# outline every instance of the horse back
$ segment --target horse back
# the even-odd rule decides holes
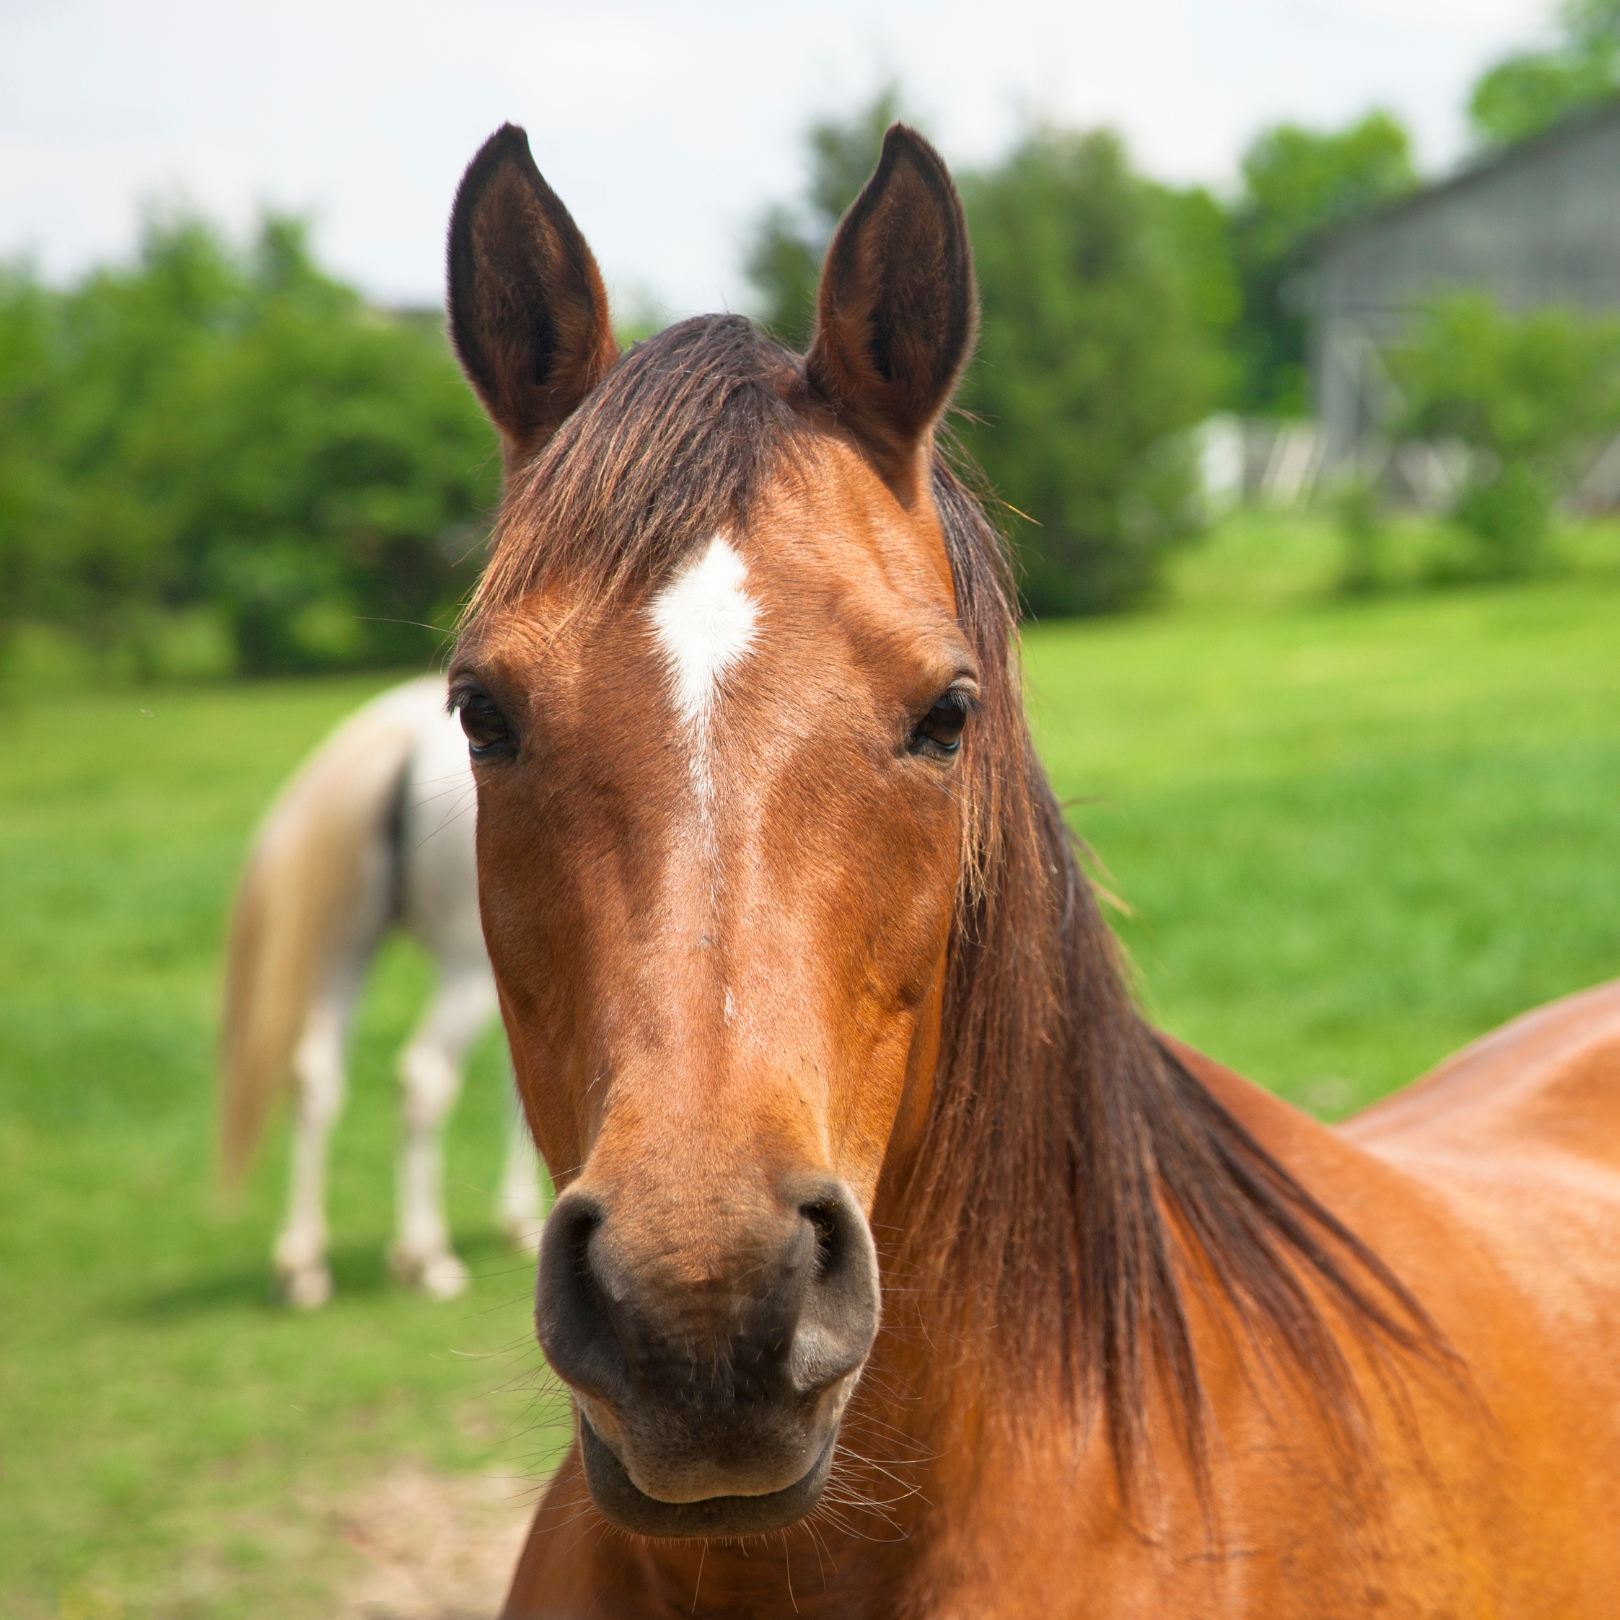
[[[1330,1131],[1202,1058],[1195,1070],[1218,1098],[1378,1254],[1421,1302],[1458,1358],[1459,1391],[1418,1371],[1403,1382],[1421,1440],[1422,1466],[1414,1466],[1400,1420],[1379,1419],[1389,1542],[1376,1557],[1390,1560],[1393,1589],[1420,1593],[1441,1612],[1534,1616],[1608,1615],[1620,1586],[1620,1542],[1612,1531],[1620,1504],[1620,1281],[1620,984],[1610,984],[1532,1012],[1468,1047],[1412,1086]],[[1293,1570],[1294,1592],[1306,1568],[1330,1591],[1373,1554],[1339,1544],[1335,1523],[1321,1521],[1319,1551]],[[1259,1463],[1234,1488],[1237,1495],[1265,1502],[1277,1480]],[[1309,1501],[1295,1492],[1291,1512],[1308,1517]]]
[[[1468,1327],[1521,1344],[1545,1334],[1552,1372],[1566,1402],[1585,1389],[1591,1412],[1590,1437],[1614,1468],[1620,1466],[1620,1369],[1611,1352],[1620,1324],[1620,981],[1538,1008],[1464,1049],[1419,1082],[1342,1125],[1337,1134],[1420,1185],[1490,1257],[1503,1285],[1495,1313],[1475,1305]]]
[[[1620,1170],[1620,981],[1614,981],[1530,1012],[1464,1048],[1420,1080],[1341,1125],[1340,1134],[1373,1152],[1392,1157],[1470,1155],[1492,1160],[1552,1153]]]

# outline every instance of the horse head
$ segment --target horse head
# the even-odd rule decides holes
[[[811,352],[793,356],[735,316],[688,320],[619,356],[600,276],[580,231],[534,166],[523,132],[506,127],[479,152],[460,187],[450,231],[450,325],[466,371],[502,437],[509,479],[493,559],[454,654],[450,686],[475,762],[482,917],[526,1111],[562,1191],[544,1237],[536,1302],[539,1341],[576,1398],[584,1470],[597,1507],[621,1527],[653,1536],[736,1536],[778,1529],[810,1511],[826,1483],[843,1415],[878,1332],[881,1290],[871,1217],[884,1178],[904,1174],[927,1114],[938,1056],[950,941],[964,879],[982,662],[965,627],[935,498],[933,433],[972,347],[976,302],[962,205],[941,160],[923,138],[899,125],[828,250]]]

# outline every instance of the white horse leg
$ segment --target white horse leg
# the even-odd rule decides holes
[[[390,1254],[390,1266],[398,1280],[416,1285],[435,1298],[451,1298],[467,1285],[467,1271],[451,1249],[443,1199],[442,1126],[460,1091],[462,1056],[492,1015],[495,998],[485,968],[444,979],[423,1020],[401,1057],[400,1074],[403,1087],[404,1131],[398,1174],[398,1228]]]
[[[546,1212],[538,1159],[523,1110],[513,1088],[509,1093],[509,1131],[506,1158],[496,1203],[496,1221],[512,1246],[532,1256],[537,1255]],[[503,1066],[510,1081],[511,1071],[509,1057]]]
[[[343,1105],[345,1089],[343,1047],[349,1010],[342,997],[328,994],[312,1010],[294,1057],[296,1093],[290,1203],[286,1222],[273,1248],[274,1262],[284,1297],[295,1307],[309,1310],[323,1305],[331,1295],[332,1281],[326,1258],[325,1186],[329,1135]]]
[[[361,887],[345,936],[335,943],[334,955],[313,1001],[292,1062],[296,1091],[290,1203],[287,1221],[273,1248],[274,1262],[287,1301],[300,1309],[321,1306],[330,1297],[332,1282],[326,1259],[325,1191],[329,1135],[342,1109],[346,1089],[344,1059],[347,1035],[375,949],[386,930],[392,895],[392,862],[387,829],[379,825],[360,855]]]

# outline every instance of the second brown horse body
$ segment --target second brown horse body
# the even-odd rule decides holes
[[[1133,1006],[1024,727],[1001,547],[932,440],[974,336],[972,265],[957,195],[932,148],[899,126],[829,251],[812,351],[794,357],[731,317],[684,322],[619,359],[592,256],[512,128],[497,134],[468,169],[451,227],[451,320],[460,355],[504,439],[510,483],[494,556],[452,662],[450,686],[475,758],[482,917],[527,1114],[562,1191],[544,1243],[538,1301],[540,1339],[577,1401],[577,1440],[538,1512],[506,1608],[513,1620],[679,1615],[933,1617],[1607,1616],[1620,1602],[1620,1245],[1620,987],[1595,991],[1522,1020],[1335,1132],[1148,1029]]]

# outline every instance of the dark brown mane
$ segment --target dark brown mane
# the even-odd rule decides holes
[[[1189,1247],[1197,1252],[1256,1346],[1271,1346],[1317,1398],[1334,1431],[1354,1449],[1363,1405],[1348,1362],[1314,1296],[1325,1296],[1377,1361],[1383,1348],[1444,1352],[1429,1316],[1382,1261],[1315,1198],[1209,1092],[1141,1018],[1028,731],[1016,669],[1014,599],[1005,546],[975,498],[942,459],[935,461],[934,492],[950,555],[960,616],[980,661],[983,702],[969,762],[977,879],[954,932],[936,1098],[908,1210],[909,1260],[921,1277],[962,1301],[964,1347],[984,1338],[968,1325],[991,1324],[998,1372],[1036,1382],[1055,1370],[1070,1396],[1099,1398],[1126,1490],[1144,1442],[1149,1369],[1160,1370],[1196,1470],[1202,1475],[1205,1403],[1183,1295]]]
[[[1150,1376],[1159,1371],[1196,1468],[1203,1468],[1205,1404],[1183,1293],[1190,1265],[1203,1270],[1230,1302],[1252,1343],[1270,1346],[1315,1394],[1337,1432],[1352,1435],[1361,1410],[1355,1379],[1319,1298],[1373,1351],[1437,1344],[1434,1326],[1395,1276],[1228,1113],[1140,1018],[1029,735],[1016,671],[1014,602],[1004,544],[963,482],[938,457],[933,479],[962,621],[980,664],[982,704],[962,760],[969,825],[961,904],[952,940],[940,1073],[920,1163],[903,1195],[908,1214],[900,1262],[936,1296],[957,1302],[962,1353],[992,1356],[998,1376],[1026,1387],[1056,1381],[1076,1400],[1099,1400],[1126,1488],[1145,1444]],[[761,493],[814,437],[800,362],[738,316],[684,321],[631,351],[597,386],[507,495],[493,560],[469,612],[469,624],[557,578],[604,596],[651,587],[696,543],[726,527],[744,528]]]

